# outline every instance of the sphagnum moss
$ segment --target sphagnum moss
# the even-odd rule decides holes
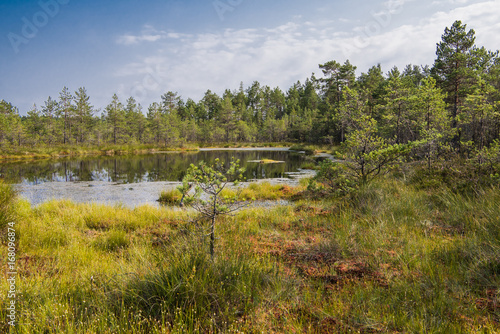
[[[12,202],[19,234],[19,254],[18,306],[21,311],[18,333],[103,333],[248,332],[279,332],[302,331],[314,333],[359,331],[364,332],[394,332],[469,333],[480,327],[486,333],[499,332],[500,243],[499,210],[500,192],[496,189],[485,189],[479,196],[464,196],[441,189],[436,193],[417,189],[400,181],[383,179],[361,190],[357,195],[344,198],[315,200],[304,199],[292,205],[272,208],[250,208],[220,221],[220,241],[213,262],[201,249],[202,240],[196,227],[188,224],[188,212],[163,208],[141,207],[135,209],[89,204],[77,204],[66,201],[53,201],[31,208],[23,201]],[[6,299],[0,299],[0,318],[5,319]],[[6,280],[1,277],[0,291],[8,289]],[[1,322],[0,331],[6,332],[10,329]]]

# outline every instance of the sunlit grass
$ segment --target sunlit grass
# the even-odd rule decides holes
[[[394,179],[382,179],[344,198],[320,198],[301,200],[286,206],[249,208],[219,220],[214,261],[210,259],[202,225],[190,223],[193,211],[145,206],[132,209],[94,204],[78,204],[67,201],[50,201],[33,208],[25,201],[8,202],[15,211],[19,245],[18,256],[19,278],[17,282],[20,321],[16,333],[91,333],[288,332],[330,333],[358,332],[373,333],[470,333],[478,329],[485,334],[499,332],[500,242],[500,192],[495,188],[484,189],[475,196],[465,196],[442,189],[431,191],[418,189]],[[282,186],[262,183],[243,188],[249,198],[281,198],[285,195]],[[6,299],[0,299],[0,318],[5,319]],[[0,291],[8,290],[3,270]],[[8,332],[7,323],[1,322],[0,332]]]
[[[159,145],[147,144],[129,144],[115,145],[107,144],[105,145],[53,145],[47,146],[39,145],[35,147],[29,146],[18,146],[2,147],[0,154],[0,160],[18,160],[43,159],[73,156],[111,155],[144,154],[153,153],[161,151],[198,151],[198,146],[191,144],[181,144],[171,147],[167,147]]]
[[[182,196],[182,194],[178,189],[174,188],[175,189],[171,189],[162,191],[158,200],[160,203],[165,204],[179,204],[181,200]]]
[[[11,185],[5,183],[4,181],[0,180],[0,238],[6,232],[7,224],[13,221],[15,214],[14,209],[13,211],[12,203],[15,199],[16,195],[15,191]]]
[[[221,195],[226,198],[242,201],[270,200],[287,199],[305,189],[307,183],[302,183],[297,187],[292,187],[287,185],[273,184],[269,182],[253,182],[249,183],[242,183],[237,187],[228,187],[222,190]],[[178,189],[169,189],[161,192],[158,202],[169,205],[179,205],[182,195]],[[185,204],[189,205],[192,201],[192,192],[185,199]]]
[[[239,192],[239,197],[243,199],[266,200],[275,200],[281,198],[288,198],[299,191],[301,189],[293,188],[287,185],[272,184],[268,182],[264,182],[254,183],[256,182],[242,186],[240,194]]]

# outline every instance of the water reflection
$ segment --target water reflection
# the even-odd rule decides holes
[[[0,163],[0,175],[12,182],[33,185],[50,182],[96,181],[118,183],[133,183],[167,181],[181,181],[191,163],[196,164],[201,160],[211,163],[217,158],[227,163],[234,157],[241,160],[241,166],[246,168],[245,175],[246,179],[286,178],[289,172],[297,172],[304,160],[302,155],[284,150],[246,150],[244,151],[204,151],[188,153],[169,153],[145,155],[123,156],[106,156],[79,158],[67,158],[63,159],[10,163]],[[278,164],[262,164],[248,161],[268,159],[285,162]]]

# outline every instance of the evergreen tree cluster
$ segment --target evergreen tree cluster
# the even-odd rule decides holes
[[[132,96],[123,104],[115,93],[103,110],[95,109],[84,87],[73,93],[65,86],[57,99],[49,97],[41,107],[34,106],[25,116],[20,116],[17,108],[4,100],[0,100],[0,147],[69,144],[75,145],[136,144],[140,143],[170,146],[193,143],[252,142],[291,142],[332,144],[345,142],[349,134],[360,133],[367,124],[382,138],[394,145],[420,141],[423,155],[430,161],[448,147],[462,149],[488,147],[500,137],[500,60],[497,53],[475,46],[475,32],[457,20],[450,28],[446,28],[441,42],[437,44],[436,57],[433,67],[408,65],[401,71],[395,66],[386,75],[378,64],[356,78],[356,67],[347,60],[342,64],[333,60],[319,66],[323,76],[317,79],[314,74],[303,83],[297,82],[285,92],[280,89],[262,85],[257,81],[245,90],[242,83],[236,91],[227,90],[220,96],[208,90],[200,101],[184,100],[175,92],[168,92],[162,95],[160,101],[152,103],[145,112]]]

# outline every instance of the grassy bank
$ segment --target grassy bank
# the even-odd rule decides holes
[[[87,145],[82,146],[74,145],[28,146],[24,146],[20,147],[16,146],[2,147],[0,150],[0,162],[3,160],[28,160],[54,158],[72,156],[106,155],[144,154],[168,151],[195,151],[201,148],[276,148],[292,147],[295,150],[313,154],[316,153],[331,152],[331,147],[324,145],[302,145],[283,142],[245,143],[233,142],[222,142],[220,143],[197,143],[181,144],[169,146],[160,145],[142,144],[104,145],[91,146]]]
[[[57,201],[48,202],[33,208],[23,201],[15,203],[18,245],[17,260],[19,275],[17,280],[19,321],[17,333],[181,333],[185,332],[344,333],[348,332],[379,333],[492,333],[500,331],[500,192],[494,188],[482,190],[477,196],[459,195],[445,189],[417,189],[398,180],[381,180],[342,200],[304,200],[285,207],[247,209],[218,221],[215,260],[207,255],[208,247],[198,228],[189,222],[190,212],[163,208],[141,207],[134,209]],[[6,319],[7,299],[0,299],[0,319]],[[1,271],[0,291],[8,291],[5,271]],[[0,332],[9,332],[4,320],[0,325]],[[6,265],[5,257],[1,256],[3,269]],[[3,243],[0,252],[7,252]]]
[[[198,143],[192,143],[188,144],[182,144],[169,146],[140,144],[108,145],[89,146],[69,145],[35,146],[37,147],[26,146],[20,147],[16,146],[4,147],[0,148],[0,162],[3,160],[28,160],[54,158],[72,156],[105,155],[145,154],[168,151],[195,151],[201,148],[251,148],[274,147],[288,147],[292,144],[286,143]]]
[[[201,148],[276,148],[289,147],[293,145],[292,143],[282,142],[260,142],[262,143],[251,142],[247,143],[243,142],[231,142],[209,143],[204,143],[200,142],[196,145]]]
[[[28,160],[54,158],[73,156],[108,155],[146,154],[167,151],[195,151],[199,148],[194,145],[185,145],[168,147],[153,145],[113,145],[91,146],[63,145],[58,146],[17,147],[3,148],[0,151],[0,161],[5,160]]]
[[[287,185],[276,184],[272,184],[268,182],[259,182],[243,183],[238,187],[233,187],[227,188],[222,191],[221,195],[225,197],[232,198],[239,201],[253,201],[266,200],[289,199],[297,195],[307,187],[307,179],[302,179],[299,187],[291,187]],[[179,205],[182,197],[182,194],[177,188],[166,190],[161,192],[158,202],[168,205]],[[188,195],[185,199],[188,203],[192,200]],[[190,197],[194,192],[194,190],[189,193]]]
[[[295,144],[290,146],[290,149],[296,151],[303,151],[308,155],[313,155],[323,153],[334,154],[339,150],[340,146],[336,145],[330,145],[308,144]]]

